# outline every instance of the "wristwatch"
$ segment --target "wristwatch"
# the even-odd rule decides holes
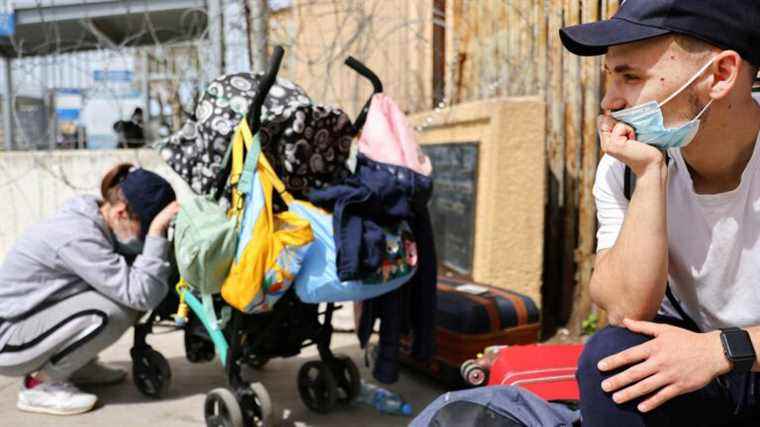
[[[734,327],[721,329],[721,340],[726,358],[733,363],[733,372],[750,372],[756,360],[756,355],[749,333],[745,330]]]

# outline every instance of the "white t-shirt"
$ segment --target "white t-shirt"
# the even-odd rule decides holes
[[[760,173],[755,172],[760,164],[760,135],[738,187],[730,192],[712,195],[701,195],[694,192],[692,180],[679,149],[668,149],[671,160],[668,167],[667,202],[667,216],[669,260],[669,282],[674,295],[686,313],[705,331],[731,326],[746,327],[760,324]],[[620,232],[628,205],[624,192],[624,163],[605,155],[598,166],[594,190],[599,224],[597,251],[612,247]],[[660,310],[661,314],[679,317],[665,297]]]

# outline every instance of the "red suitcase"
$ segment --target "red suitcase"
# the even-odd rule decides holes
[[[575,375],[579,358],[584,346],[580,343],[572,345],[541,345],[511,346],[501,349],[493,361],[488,374],[488,385],[513,385],[522,387],[549,401],[579,401],[579,391]]]

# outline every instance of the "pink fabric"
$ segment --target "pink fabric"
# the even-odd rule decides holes
[[[432,166],[429,159],[422,151],[416,141],[414,131],[409,125],[405,116],[396,104],[387,96],[383,94],[377,94],[373,96],[367,118],[358,142],[359,151],[374,161],[406,167],[424,175],[429,176],[432,171]]]

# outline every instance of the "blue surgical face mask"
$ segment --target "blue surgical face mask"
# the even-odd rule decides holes
[[[714,100],[710,101],[694,119],[678,127],[666,128],[661,107],[684,91],[709,68],[714,60],[710,60],[682,87],[661,103],[652,101],[630,108],[612,113],[612,117],[633,127],[638,141],[664,149],[685,147],[692,141],[698,132],[700,124],[700,118],[710,106]]]

